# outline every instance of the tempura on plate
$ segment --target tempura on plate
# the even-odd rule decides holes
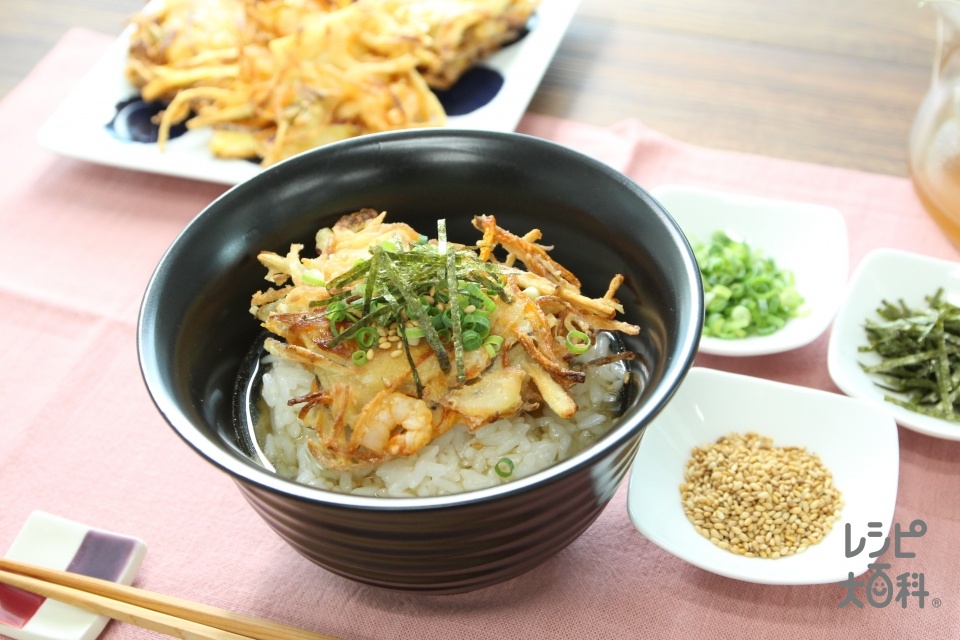
[[[159,146],[166,145],[171,127],[185,121],[189,129],[211,128],[211,153],[223,158],[260,158],[265,166],[322,144],[371,132],[444,125],[447,117],[432,89],[448,88],[473,64],[517,36],[537,7],[539,0],[155,0],[135,18],[125,75],[146,100],[170,102],[160,117]]]

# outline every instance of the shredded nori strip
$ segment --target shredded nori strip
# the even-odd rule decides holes
[[[352,267],[326,284],[330,298],[310,302],[310,307],[321,307],[321,314],[330,317],[333,337],[327,344],[334,347],[355,336],[364,326],[389,327],[395,324],[416,384],[418,398],[423,391],[406,332],[407,320],[416,320],[425,340],[435,353],[440,367],[446,373],[451,369],[450,354],[441,337],[441,328],[434,326],[432,314],[445,306],[449,317],[449,328],[459,382],[466,381],[462,322],[464,318],[462,295],[479,303],[495,297],[511,302],[504,288],[502,266],[480,260],[473,250],[447,242],[445,220],[439,220],[437,242],[435,246],[425,241],[404,247],[402,243],[385,242],[370,248],[371,257],[367,260],[360,260]],[[343,302],[332,310],[327,308],[334,300]]]
[[[944,301],[942,287],[932,296],[924,297],[928,307],[911,309],[902,299],[896,304],[883,300],[877,314],[883,321],[867,319],[864,325],[869,344],[859,348],[859,352],[875,352],[882,358],[881,362],[873,365],[860,365],[865,372],[878,376],[881,380],[877,385],[886,390],[903,396],[885,395],[885,401],[918,413],[960,423],[960,407],[957,403],[960,395],[960,307]]]
[[[452,340],[454,345],[454,351],[458,382],[463,383],[466,378],[465,374],[464,349],[462,335],[462,316],[459,304],[459,295],[456,268],[456,255],[453,251],[447,254],[446,280],[449,294],[449,307],[451,319]]]
[[[366,260],[360,260],[355,266],[327,283],[326,289],[332,294],[345,286],[361,280],[368,272],[370,268],[370,261]]]
[[[337,301],[344,301],[351,296],[351,291],[342,291],[331,295],[327,298],[314,300],[310,301],[308,306],[311,308],[322,307],[326,307],[331,303]]]
[[[364,291],[362,307],[363,316],[369,315],[373,293],[376,287],[376,280],[381,258],[383,252],[381,248],[376,248],[372,253],[367,277],[364,286]]]
[[[399,291],[408,309],[413,311],[428,343],[433,349],[437,356],[440,367],[445,372],[450,371],[450,364],[448,354],[431,322],[429,317],[419,302],[419,298],[397,272],[389,256],[385,253],[382,260],[384,273],[389,280]],[[392,300],[388,296],[387,300],[396,306],[398,317],[402,312],[396,300]],[[392,295],[385,288],[383,296]],[[403,324],[402,319],[397,321],[399,326]]]
[[[416,394],[418,398],[422,398],[423,392],[423,388],[417,367],[410,350],[410,346],[405,331],[400,331],[399,333],[405,356],[412,373],[412,377],[415,385]]]
[[[388,316],[391,309],[387,306],[383,306],[360,318],[329,341],[329,347],[335,347],[345,340],[353,337],[361,329],[366,326],[376,326],[379,320]]]

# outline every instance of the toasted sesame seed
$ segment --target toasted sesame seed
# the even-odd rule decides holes
[[[834,486],[831,474],[817,456],[799,447],[774,447],[771,439],[748,432],[746,435],[731,434],[708,446],[695,448],[688,462],[680,489],[682,506],[687,517],[699,533],[721,548],[741,556],[775,559],[799,553],[822,540],[838,518],[843,503],[841,493]]]

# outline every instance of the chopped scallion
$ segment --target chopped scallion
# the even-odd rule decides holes
[[[571,352],[578,355],[585,353],[591,347],[591,339],[589,335],[579,330],[570,330],[566,337],[566,348]]]
[[[307,269],[302,272],[301,277],[304,283],[311,286],[325,286],[325,282],[321,271],[314,269]]]
[[[464,329],[461,334],[461,338],[464,351],[472,351],[480,348],[483,344],[483,340],[477,332],[471,329]]]
[[[512,460],[508,457],[504,457],[499,459],[494,468],[498,476],[505,478],[509,477],[513,473],[515,466]]]
[[[371,347],[377,342],[378,336],[377,330],[370,326],[364,326],[357,330],[354,338],[360,347],[364,349],[367,349]]]
[[[710,243],[697,243],[694,248],[703,281],[705,309],[704,335],[724,339],[734,339],[757,335],[769,335],[779,330],[792,318],[796,318],[805,299],[796,291],[793,272],[778,267],[772,258],[766,257],[758,250],[745,243],[734,239],[724,232],[719,231],[712,234]]]

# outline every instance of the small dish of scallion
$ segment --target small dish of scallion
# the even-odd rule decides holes
[[[835,209],[820,205],[752,196],[678,185],[664,185],[651,191],[677,222],[694,249],[704,286],[705,319],[699,352],[725,356],[756,356],[782,352],[802,347],[816,340],[829,326],[841,302],[848,271],[848,250],[846,225],[842,214]]]
[[[863,258],[852,275],[845,298],[832,327],[827,360],[829,373],[835,384],[847,395],[874,401],[888,409],[903,427],[931,436],[960,441],[960,262],[935,258],[896,249],[876,249]]]

